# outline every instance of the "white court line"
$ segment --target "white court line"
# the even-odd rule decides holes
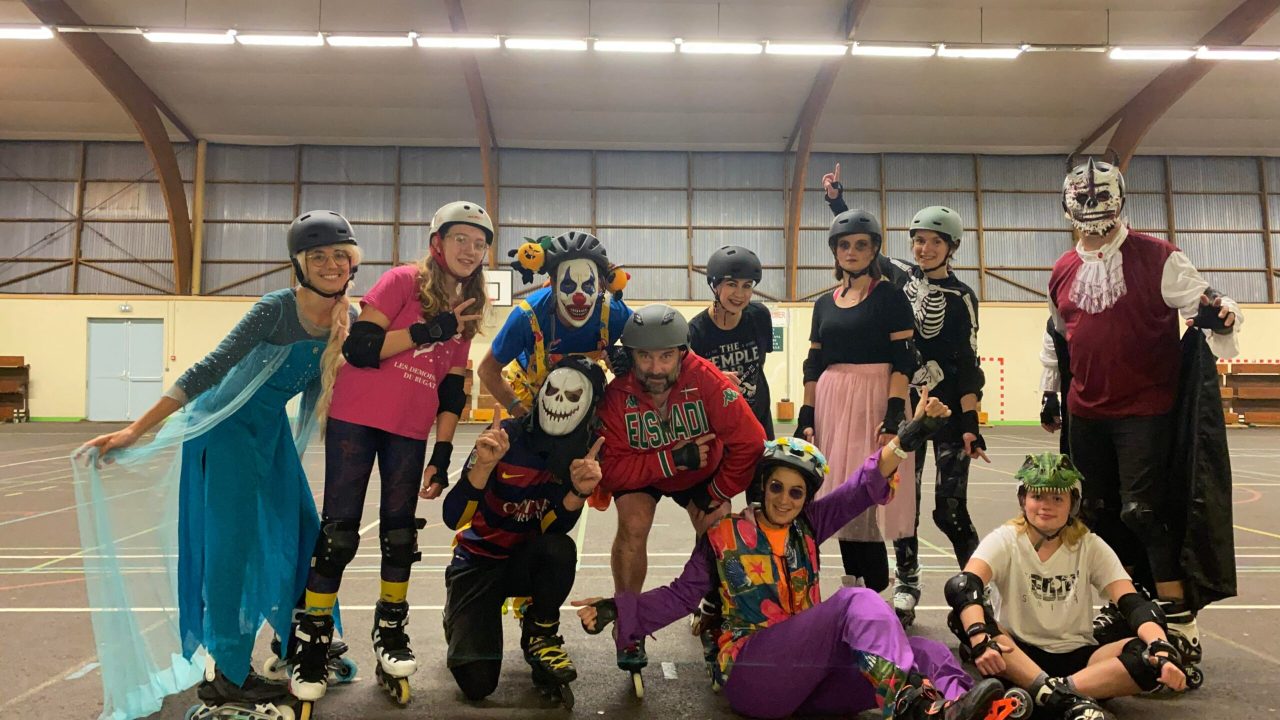
[[[80,503],[56,509],[22,517],[4,521],[0,521],[0,527],[14,524],[78,508],[91,503]],[[108,501],[145,491],[152,489],[148,487],[144,487],[104,498],[104,501]]]
[[[69,453],[62,455],[45,458],[36,459],[0,465],[0,468],[14,467],[24,465],[55,460],[66,460],[68,457]]]

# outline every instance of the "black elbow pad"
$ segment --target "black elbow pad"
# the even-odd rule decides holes
[[[822,348],[810,348],[809,352],[802,366],[803,382],[816,382],[821,375],[824,369],[822,358]]]
[[[912,338],[891,341],[891,362],[893,371],[904,375],[908,378],[912,378],[916,372],[923,364],[923,359]]]
[[[385,340],[386,330],[375,323],[367,321],[356,321],[352,326],[349,334],[342,348],[343,355],[347,362],[356,367],[363,368],[378,368],[380,363],[380,354]]]
[[[440,383],[438,389],[439,407],[438,412],[442,413],[446,412],[454,414],[460,417],[467,401],[467,396],[464,391],[464,377],[454,374],[448,374]]]

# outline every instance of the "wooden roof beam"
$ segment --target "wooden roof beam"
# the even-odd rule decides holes
[[[460,59],[476,126],[476,133],[480,151],[486,210],[493,221],[496,230],[499,204],[496,171],[496,152],[498,143],[477,60],[473,54],[467,54]],[[467,23],[460,0],[444,0],[453,31],[457,33],[468,33]],[[489,267],[496,267],[498,262],[496,243],[489,257]]]
[[[789,152],[794,144],[796,149],[792,165],[791,183],[786,216],[784,245],[789,253],[787,288],[787,298],[795,298],[798,279],[798,236],[804,201],[804,183],[813,140],[813,134],[833,87],[844,58],[840,57],[825,61],[817,73],[809,94],[800,112],[784,152]],[[849,0],[846,7],[844,23],[844,37],[852,41],[857,28],[871,0]]]
[[[1160,117],[1215,66],[1217,61],[1192,58],[1166,69],[1084,139],[1074,152],[1073,157],[1085,151],[1113,126],[1117,128],[1108,143],[1107,151],[1115,153],[1121,168],[1126,169],[1138,146],[1145,135]],[[1245,0],[1199,40],[1198,45],[1215,46],[1234,46],[1242,44],[1280,10],[1280,0]]]
[[[174,287],[176,294],[190,294],[192,286],[193,245],[192,230],[186,196],[175,152],[160,112],[165,113],[188,139],[195,140],[194,135],[160,100],[123,59],[98,35],[91,33],[56,33],[59,39],[101,83],[122,107],[133,122],[153,163],[167,208],[174,262]],[[63,0],[23,0],[26,6],[40,22],[49,25],[86,25],[83,19]]]

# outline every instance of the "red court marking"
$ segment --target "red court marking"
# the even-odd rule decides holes
[[[1233,501],[1233,504],[1244,504],[1254,502],[1260,500],[1263,495],[1259,492],[1250,488],[1241,487],[1236,489],[1250,494],[1253,496],[1244,500],[1237,500]]]
[[[84,577],[76,578],[62,580],[41,582],[7,586],[0,586],[0,590],[13,590],[56,585],[73,583],[78,582],[84,582]]]

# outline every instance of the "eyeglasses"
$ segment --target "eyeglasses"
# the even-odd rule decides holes
[[[482,252],[487,251],[489,244],[487,240],[483,238],[476,239],[471,236],[464,233],[456,233],[448,236],[447,240],[457,245],[461,248],[469,246],[478,252]]]
[[[348,253],[344,251],[336,251],[332,253],[328,253],[317,251],[307,253],[306,258],[308,262],[311,266],[320,268],[326,266],[331,261],[340,266],[350,265],[353,257]]]
[[[789,498],[794,501],[804,501],[806,494],[805,488],[798,486],[793,486],[786,488],[783,483],[777,480],[771,480],[766,487],[769,494],[781,494],[785,489]]]

